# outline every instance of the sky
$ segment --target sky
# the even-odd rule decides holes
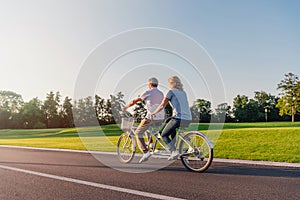
[[[157,0],[146,1],[138,0],[117,1],[111,0],[30,0],[26,1],[18,0],[0,0],[0,90],[10,90],[22,95],[23,99],[27,101],[35,97],[42,99],[51,91],[60,91],[63,96],[73,96],[78,75],[89,55],[102,43],[112,36],[128,30],[146,27],[157,27],[174,30],[189,36],[203,47],[216,65],[223,81],[226,95],[225,99],[214,100],[216,104],[225,101],[230,104],[237,94],[243,94],[252,98],[255,91],[265,91],[278,96],[277,85],[287,72],[292,72],[300,76],[300,22],[300,2],[296,0],[281,1],[277,0],[230,0],[224,1],[208,0],[190,1],[168,0],[161,1]],[[158,63],[158,58],[164,58],[163,64],[167,63],[180,66],[182,70],[189,71],[186,65],[177,59],[161,53],[145,51],[120,59],[123,63],[140,59],[136,64]],[[189,87],[198,89],[203,92],[197,92],[193,97],[211,100],[210,92],[205,88],[205,84],[193,85],[192,75],[190,80],[182,81]],[[121,84],[109,78],[104,83],[98,82],[98,92],[108,94],[113,90],[107,86],[113,83],[117,88]],[[129,99],[142,91],[147,85],[143,85],[125,96]],[[124,75],[115,70],[111,75],[121,79]],[[162,89],[167,90],[165,77],[161,77]],[[127,76],[126,81],[132,83],[137,79]],[[123,64],[119,64],[114,67],[119,70]],[[138,70],[132,74],[139,74]],[[192,82],[189,86],[187,81]]]

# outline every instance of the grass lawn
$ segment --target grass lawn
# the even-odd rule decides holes
[[[300,127],[296,128],[258,128],[236,129],[230,129],[224,130],[217,143],[214,148],[215,152],[215,157],[224,158],[238,159],[255,160],[276,161],[285,162],[300,162]]]
[[[0,144],[3,145],[26,146],[33,147],[56,148],[82,150],[109,151],[115,151],[117,142],[119,136],[122,132],[117,125],[109,125],[101,127],[86,127],[75,129],[77,128],[57,129],[24,129],[20,130],[16,129],[12,130],[0,130]],[[101,134],[101,128],[106,133],[108,137],[104,137]]]
[[[300,162],[300,123],[278,122],[270,123],[230,123],[224,124],[223,131],[215,146],[214,152],[216,157],[221,158],[243,159],[272,161],[289,162]],[[47,129],[25,130],[0,130],[0,144],[5,145],[26,146],[52,148],[58,148],[82,150],[86,150],[86,146],[90,150],[111,151],[115,151],[118,138],[122,132],[117,125],[108,125],[101,127],[89,127],[79,128],[80,137],[78,137],[77,129],[73,128],[69,129]],[[206,133],[210,124],[191,124],[195,128]],[[108,137],[103,137],[100,130],[101,128]],[[213,124],[212,129],[219,125]]]

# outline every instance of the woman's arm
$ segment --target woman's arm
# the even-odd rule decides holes
[[[169,101],[169,99],[165,97],[164,98],[161,103],[153,113],[150,114],[153,116],[159,112],[163,109],[164,109],[166,105]]]

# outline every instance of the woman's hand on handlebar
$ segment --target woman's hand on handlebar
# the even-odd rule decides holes
[[[155,114],[150,113],[150,118],[152,121],[155,116]]]

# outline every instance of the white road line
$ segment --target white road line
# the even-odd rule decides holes
[[[230,159],[226,159],[214,158],[213,161],[216,162],[226,163],[239,164],[257,165],[266,166],[285,167],[291,167],[300,168],[300,163],[293,163],[279,162],[259,161],[244,160]],[[27,149],[37,150],[50,151],[72,152],[70,153],[89,153],[107,155],[116,155],[116,152],[107,152],[93,151],[77,150],[65,149],[45,148],[32,147],[18,146],[0,145],[0,149],[1,147],[8,148]],[[153,155],[152,158],[165,158],[165,156]],[[141,156],[142,155],[136,154],[137,156]]]
[[[131,194],[140,196],[147,197],[164,200],[182,200],[184,199],[157,194],[146,192],[130,189],[123,188],[114,186],[108,185],[92,182],[75,179],[66,177],[49,174],[37,172],[34,171],[17,168],[0,165],[0,168],[29,174],[38,176],[45,177],[58,180],[75,183],[85,185],[99,188],[104,189]]]

